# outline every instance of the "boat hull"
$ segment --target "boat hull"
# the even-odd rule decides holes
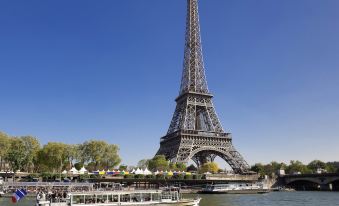
[[[72,206],[124,206],[122,205],[135,206],[143,205],[152,206],[195,206],[199,206],[199,205],[201,198],[197,199],[191,200],[186,200],[184,199],[179,201],[167,202],[140,202],[136,203],[130,202],[110,203],[106,203],[86,204],[72,204]],[[44,202],[39,203],[41,204],[37,204],[37,206],[66,206],[69,204],[65,203],[51,203],[48,201]]]
[[[122,205],[135,206],[143,205],[152,206],[199,206],[200,199],[199,201],[194,200],[196,201],[183,201],[177,202],[151,203],[140,203],[142,202],[136,203],[123,203],[99,204],[86,204],[86,206],[124,206]],[[67,204],[65,203],[51,203],[50,206],[67,206]],[[49,206],[49,204],[43,205],[45,204],[37,204],[40,206]],[[79,206],[75,204],[74,204],[74,206]]]

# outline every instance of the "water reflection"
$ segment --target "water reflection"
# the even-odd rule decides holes
[[[225,194],[213,195],[198,195],[203,198],[200,206],[307,206],[339,206],[339,193],[335,192],[272,192],[272,193],[257,195],[259,194],[249,195],[229,195]],[[189,197],[193,197],[196,195],[189,195]]]
[[[200,206],[339,206],[339,192],[272,192],[272,193],[257,195],[229,195],[225,194],[215,195],[199,195],[202,199]],[[19,202],[16,206],[35,206],[35,198],[25,198],[24,200]],[[9,198],[0,198],[0,206],[13,206]],[[198,195],[184,195],[187,197],[193,197]]]

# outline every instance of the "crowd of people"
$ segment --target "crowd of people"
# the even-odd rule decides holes
[[[49,191],[47,189],[43,188],[42,188],[38,191],[37,192],[37,200],[40,200],[54,202],[64,202],[66,200],[67,196],[67,190],[63,189],[64,188],[59,188],[53,189]]]

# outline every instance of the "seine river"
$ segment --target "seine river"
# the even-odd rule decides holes
[[[203,199],[200,206],[339,206],[339,192],[272,192],[272,193],[260,195],[200,195]],[[34,199],[26,199],[15,205],[20,206],[34,206]],[[13,206],[13,205],[8,198],[0,198],[0,205],[3,206]],[[192,197],[195,195],[189,195]]]

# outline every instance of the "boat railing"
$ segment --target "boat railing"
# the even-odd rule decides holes
[[[179,192],[177,191],[163,191],[161,195],[161,199],[166,200],[177,200],[181,199],[179,197]]]
[[[7,187],[72,187],[93,187],[94,184],[90,183],[83,183],[65,182],[5,182],[3,185]]]

